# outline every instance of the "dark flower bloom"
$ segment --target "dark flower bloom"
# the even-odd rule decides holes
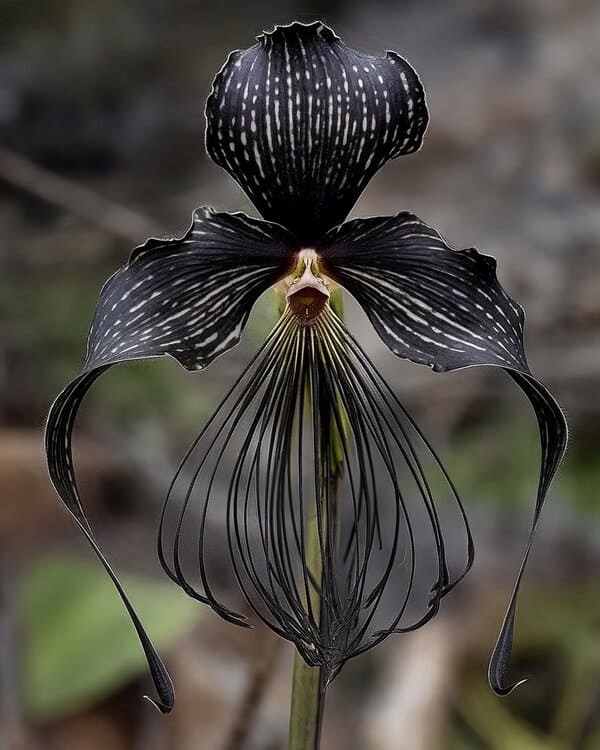
[[[46,444],[50,474],[59,495],[91,543],[119,591],[144,647],[163,711],[174,705],[170,679],[119,583],[97,545],[77,492],[71,453],[71,432],[78,407],[94,380],[116,362],[169,355],[189,370],[200,370],[237,343],[254,302],[267,288],[278,286],[286,303],[279,323],[187,453],[168,494],[160,525],[159,552],[165,570],[185,591],[234,623],[245,625],[246,620],[216,598],[207,531],[212,513],[224,520],[232,571],[251,609],[277,633],[292,641],[308,664],[321,666],[330,680],[349,658],[371,648],[388,635],[417,628],[437,613],[442,598],[470,568],[474,549],[463,509],[449,477],[421,433],[338,317],[333,299],[339,284],[359,302],[382,339],[395,354],[440,372],[480,365],[502,367],[524,391],[537,415],[541,444],[541,471],[531,533],[489,669],[490,684],[499,695],[511,691],[508,672],[518,591],[546,493],[565,449],[567,429],[562,412],[545,387],[530,374],[523,347],[524,310],[499,286],[495,260],[472,248],[455,252],[436,231],[410,213],[343,222],[368,181],[387,160],[418,150],[429,120],[422,86],[413,68],[395,52],[376,58],[349,49],[323,23],[293,24],[262,35],[250,49],[232,53],[215,81],[206,109],[208,154],[237,180],[267,221],[199,208],[187,233],[179,240],[148,239],[105,284],[94,316],[83,371],[57,398],[48,417]],[[465,543],[461,562],[447,547],[439,502],[446,500],[463,530]],[[316,525],[319,550],[316,558],[307,541]]]

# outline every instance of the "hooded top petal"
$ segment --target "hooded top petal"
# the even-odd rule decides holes
[[[347,47],[329,28],[317,22],[306,25],[295,23],[262,35],[250,49],[233,52],[216,78],[206,107],[208,155],[236,179],[266,219],[284,225],[305,245],[313,244],[329,229],[344,220],[369,180],[387,160],[419,149],[428,120],[424,91],[417,75],[407,61],[392,51],[384,57],[369,56]]]

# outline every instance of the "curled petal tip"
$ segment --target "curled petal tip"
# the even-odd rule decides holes
[[[506,697],[512,693],[523,684],[527,682],[531,678],[527,677],[517,681],[511,685],[504,687],[497,682],[490,679],[489,683],[492,690],[498,697]]]
[[[167,703],[154,699],[148,695],[144,695],[143,698],[145,700],[153,706],[157,710],[162,714],[165,715],[170,713],[174,707],[174,699]]]

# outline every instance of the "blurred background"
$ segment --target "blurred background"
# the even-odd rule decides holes
[[[600,5],[592,0],[368,0],[190,2],[185,0],[0,0],[0,748],[27,750],[277,750],[286,742],[292,652],[263,630],[239,631],[187,599],[162,576],[154,549],[160,503],[178,459],[274,321],[273,301],[267,294],[255,311],[240,346],[202,374],[188,375],[170,361],[118,366],[98,382],[82,408],[76,434],[76,458],[83,496],[100,538],[167,662],[179,693],[175,712],[163,719],[139,698],[150,689],[140,648],[116,595],[50,488],[42,454],[42,424],[53,397],[79,369],[92,310],[102,283],[149,234],[181,234],[197,205],[254,211],[241,191],[203,152],[203,107],[212,79],[231,49],[248,46],[263,28],[295,19],[328,21],[350,45],[377,54],[390,47],[409,58],[424,81],[432,114],[423,151],[388,164],[370,185],[352,215],[414,211],[457,247],[474,246],[498,256],[500,281],[528,309],[527,340],[530,363],[565,407],[573,434],[567,460],[551,492],[521,597],[515,648],[515,668],[533,678],[507,699],[497,700],[486,686],[486,666],[526,537],[533,504],[539,457],[535,422],[524,399],[501,373],[474,370],[442,376],[392,358],[370,332],[368,321],[349,304],[349,324],[432,440],[461,491],[473,525],[477,550],[476,566],[431,624],[412,635],[388,639],[379,649],[349,664],[329,691],[323,750],[556,750],[600,748],[600,397]]]

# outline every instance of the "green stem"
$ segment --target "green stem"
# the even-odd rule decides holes
[[[321,692],[321,668],[309,666],[296,650],[294,662],[289,730],[288,750],[318,750],[320,735],[322,707],[324,696]],[[315,580],[320,580],[322,576],[322,562],[316,513],[316,509],[308,520],[306,534],[306,562]],[[311,605],[315,618],[319,617],[320,603],[319,593],[311,585],[310,592]]]
[[[294,667],[292,687],[292,696],[290,716],[288,750],[318,750],[320,737],[322,704],[324,697],[321,693],[320,667],[309,667],[297,651],[294,660]]]

